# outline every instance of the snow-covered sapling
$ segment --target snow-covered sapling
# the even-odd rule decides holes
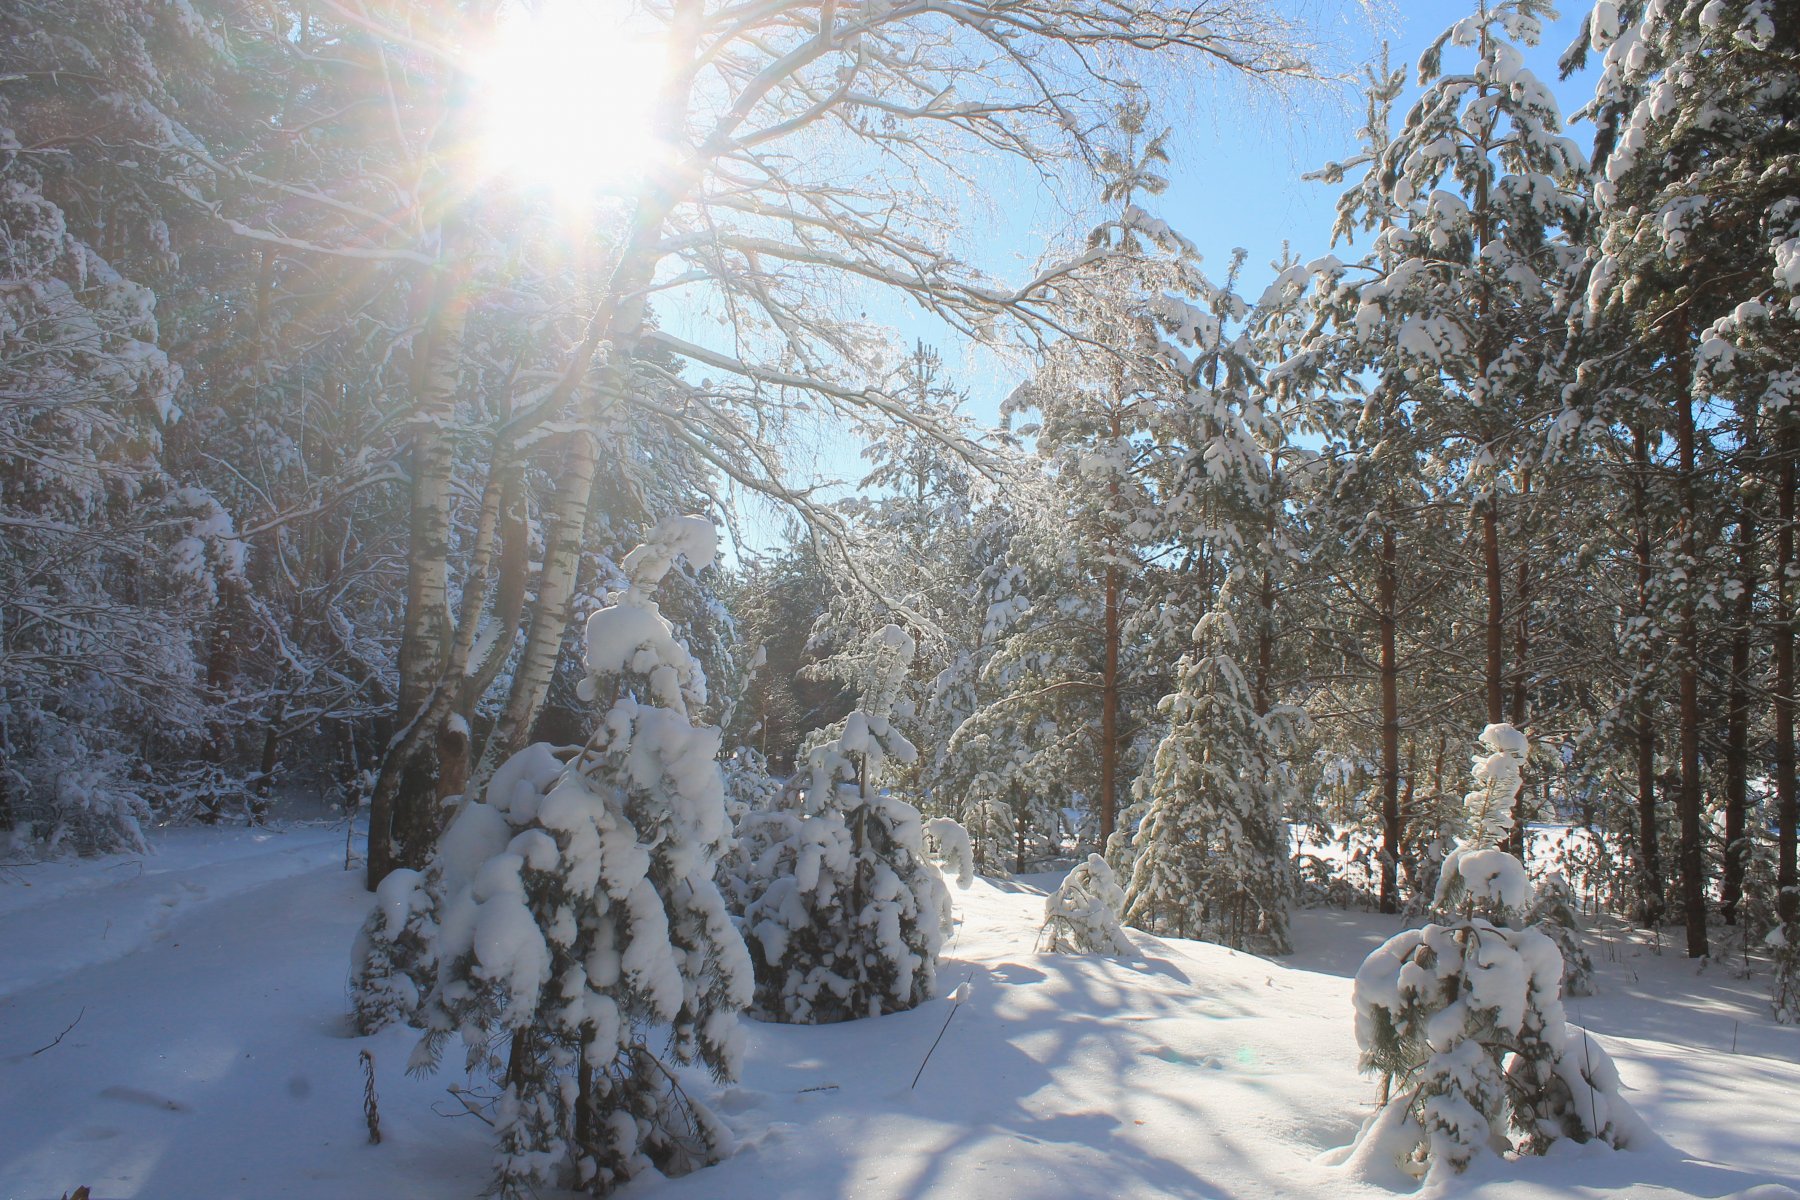
[[[1199,938],[1261,953],[1288,953],[1288,911],[1293,893],[1286,811],[1296,802],[1296,780],[1284,754],[1304,715],[1287,705],[1259,713],[1250,683],[1238,663],[1239,635],[1231,610],[1236,590],[1235,576],[1220,593],[1219,606],[1194,627],[1195,650],[1181,660],[1176,690],[1158,705],[1170,722],[1149,769],[1137,782],[1135,793],[1147,805],[1133,842],[1135,853],[1127,886],[1124,919],[1134,927],[1158,934]]]
[[[1039,937],[1039,949],[1046,952],[1069,952],[1087,954],[1124,955],[1135,951],[1119,922],[1125,895],[1110,867],[1099,854],[1090,854],[1087,859],[1073,867],[1055,893],[1047,898],[1045,909],[1046,919]]]
[[[958,886],[965,889],[971,886],[975,877],[975,869],[973,847],[969,832],[954,819],[939,816],[926,822],[924,828],[925,844],[941,867],[948,871],[954,871]]]
[[[742,832],[751,899],[740,920],[756,969],[756,1010],[769,1019],[797,1023],[826,1023],[907,1010],[931,995],[950,902],[942,877],[925,856],[918,810],[873,786],[886,759],[910,763],[917,753],[884,712],[898,691],[897,678],[913,657],[912,639],[896,626],[878,631],[862,696],[873,708],[854,711],[807,751],[805,790],[791,793],[784,809],[747,817]]]
[[[1383,1076],[1382,1107],[1362,1130],[1349,1158],[1354,1163],[1389,1157],[1411,1174],[1429,1179],[1463,1172],[1476,1157],[1499,1148],[1541,1154],[1559,1139],[1600,1140],[1617,1147],[1641,1144],[1649,1135],[1620,1093],[1618,1074],[1602,1049],[1583,1030],[1567,1025],[1561,1001],[1562,957],[1553,939],[1525,923],[1532,892],[1522,863],[1496,846],[1507,832],[1528,746],[1523,734],[1508,724],[1484,728],[1472,772],[1477,786],[1466,795],[1467,827],[1444,863],[1431,923],[1396,934],[1367,958],[1355,980],[1356,1029],[1364,1069]]]
[[[422,874],[402,867],[389,873],[378,887],[375,903],[358,933],[352,950],[351,989],[353,1016],[358,1034],[370,1035],[392,1024],[413,1024],[434,966],[433,956],[436,927],[433,918],[431,897]]]
[[[1559,871],[1547,871],[1537,885],[1535,898],[1527,916],[1527,923],[1545,934],[1556,944],[1563,961],[1562,995],[1566,997],[1587,997],[1595,994],[1594,965],[1582,941],[1578,905],[1574,890]]]
[[[729,1145],[724,1129],[687,1095],[650,1041],[667,1034],[668,1057],[729,1078],[738,1057],[737,1014],[750,1000],[750,962],[714,881],[714,860],[728,833],[716,727],[696,723],[691,713],[706,699],[703,673],[651,597],[679,555],[698,568],[712,562],[713,527],[701,517],[665,518],[622,563],[628,584],[587,622],[584,698],[605,703],[599,726],[585,747],[529,746],[500,765],[480,799],[461,805],[426,874],[426,905],[435,916],[435,978],[415,1020],[427,1030],[413,1066],[434,1067],[448,1038],[461,1035],[471,1070],[484,1067],[496,1077],[497,1190],[511,1197],[545,1186],[573,1186],[600,1194],[650,1167],[675,1175],[717,1159]],[[417,900],[412,881],[377,901],[382,930],[405,926]],[[404,990],[366,970],[365,977],[392,992]]]

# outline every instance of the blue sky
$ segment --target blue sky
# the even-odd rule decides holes
[[[1185,110],[1169,109],[1160,120],[1173,128],[1168,192],[1146,205],[1199,247],[1209,273],[1221,278],[1238,246],[1249,252],[1240,290],[1251,297],[1261,292],[1285,243],[1304,261],[1328,252],[1339,188],[1303,180],[1304,174],[1355,151],[1355,131],[1364,118],[1363,100],[1356,86],[1347,85],[1330,96],[1309,96],[1298,106],[1254,101],[1222,84],[1202,87]],[[1409,71],[1409,89],[1397,105],[1396,121],[1417,94],[1410,81],[1419,55],[1442,31],[1474,10],[1473,0],[1399,0],[1375,21],[1340,12],[1323,32],[1344,46],[1346,57],[1357,62],[1374,59],[1384,38],[1391,44],[1392,63]],[[1074,218],[1042,193],[1001,198],[973,230],[971,242],[990,252],[981,266],[1007,279],[1025,278],[1049,242],[1078,235],[1084,218]],[[895,322],[908,339],[921,338],[938,346],[953,379],[969,390],[969,414],[986,424],[996,421],[999,403],[1017,382],[1016,368],[956,343],[945,329],[874,302],[870,316]],[[1586,2],[1564,6],[1526,62],[1558,94],[1566,117],[1584,103],[1591,86],[1589,73],[1558,83],[1556,61],[1579,30]],[[862,470],[854,438],[824,431],[813,445],[786,447],[795,477],[855,479]],[[745,542],[755,548],[779,542],[783,517],[762,504],[742,505]],[[1569,133],[1584,149],[1591,143],[1591,128],[1578,124]]]

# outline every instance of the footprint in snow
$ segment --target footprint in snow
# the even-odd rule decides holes
[[[1196,1057],[1185,1055],[1167,1046],[1161,1044],[1144,1048],[1141,1053],[1172,1064],[1195,1066],[1216,1070],[1224,1069],[1226,1064],[1213,1054]]]

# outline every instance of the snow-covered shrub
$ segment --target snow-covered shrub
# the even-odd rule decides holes
[[[7,796],[7,815],[12,827],[8,841],[32,855],[130,853],[148,853],[143,829],[153,818],[143,785],[131,775],[132,760],[103,744],[95,747],[77,728],[63,727],[6,765],[0,791]]]
[[[917,752],[883,713],[858,709],[807,751],[805,790],[786,794],[783,809],[748,815],[740,833],[752,898],[744,907],[741,924],[755,966],[755,1009],[768,1019],[796,1023],[827,1023],[908,1010],[932,995],[939,950],[951,914],[943,878],[924,855],[920,814],[910,805],[873,787],[886,760],[910,761]],[[910,637],[891,625],[875,636],[888,653],[875,655],[877,676],[862,691],[866,699],[893,695],[885,676],[911,659]]]
[[[1567,1024],[1560,997],[1563,960],[1552,937],[1524,923],[1533,901],[1524,865],[1495,845],[1506,835],[1528,745],[1511,725],[1489,725],[1480,736],[1487,752],[1476,756],[1472,770],[1477,787],[1466,795],[1468,829],[1445,860],[1432,923],[1397,934],[1369,956],[1357,974],[1354,993],[1357,1035],[1364,1069],[1383,1076],[1383,1106],[1360,1133],[1353,1158],[1390,1155],[1409,1173],[1429,1179],[1464,1171],[1476,1157],[1497,1147],[1541,1154],[1558,1139],[1601,1140],[1620,1148],[1646,1141],[1648,1133],[1619,1091],[1618,1075],[1604,1052],[1584,1032]]]
[[[974,853],[969,832],[953,819],[938,816],[927,821],[924,826],[925,847],[945,870],[954,870],[958,886],[966,889],[971,886],[975,877]]]
[[[1594,995],[1596,989],[1593,962],[1582,941],[1577,899],[1574,890],[1560,872],[1549,870],[1537,884],[1535,898],[1527,916],[1527,923],[1547,935],[1556,944],[1563,961],[1561,990],[1564,997],[1584,997]]]
[[[159,770],[143,789],[146,799],[159,821],[170,824],[198,823],[211,825],[223,822],[259,824],[267,814],[270,798],[241,773],[215,763],[189,762]]]
[[[750,811],[771,809],[782,785],[769,772],[766,758],[752,747],[740,746],[722,764],[724,794],[728,819],[735,825]]]
[[[1091,853],[1087,859],[1073,867],[1055,893],[1046,898],[1045,923],[1039,937],[1038,947],[1041,951],[1121,955],[1134,953],[1134,948],[1120,925],[1120,914],[1124,901],[1124,892],[1104,857]]]
[[[413,1065],[433,1067],[451,1035],[461,1035],[471,1069],[488,1068],[501,1092],[495,1110],[498,1190],[525,1195],[540,1186],[576,1186],[599,1194],[650,1167],[675,1175],[716,1160],[729,1142],[724,1131],[681,1087],[650,1045],[666,1029],[672,1060],[703,1065],[718,1079],[735,1073],[739,1039],[736,1015],[750,1000],[750,963],[714,881],[714,858],[728,834],[716,727],[697,724],[689,714],[704,701],[704,677],[650,596],[679,553],[699,567],[711,561],[715,543],[710,523],[692,517],[666,519],[622,564],[629,583],[587,622],[585,700],[605,695],[611,701],[589,743],[565,762],[547,744],[530,745],[497,769],[479,801],[462,803],[427,872],[421,930],[432,929],[435,977],[415,1019],[426,1031]],[[383,889],[359,966],[375,1012],[384,992],[406,999],[397,975],[380,969],[404,933],[414,902],[411,881]]]
[[[359,1034],[368,1035],[394,1024],[414,1024],[425,987],[429,987],[435,931],[431,899],[422,873],[403,868],[391,871],[378,887],[375,904],[358,933],[353,949],[350,983],[354,1024]]]

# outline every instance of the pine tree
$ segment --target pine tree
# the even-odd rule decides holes
[[[1565,997],[1587,997],[1595,994],[1594,965],[1583,943],[1576,896],[1572,887],[1560,872],[1550,870],[1536,883],[1534,901],[1525,918],[1527,924],[1541,931],[1555,943],[1562,960],[1561,994]]]
[[[1690,957],[1709,953],[1704,817],[1701,692],[1717,624],[1709,616],[1727,585],[1736,593],[1746,573],[1714,550],[1728,524],[1737,523],[1741,562],[1754,551],[1743,521],[1713,489],[1719,481],[1709,462],[1726,421],[1710,409],[1723,400],[1737,411],[1736,439],[1744,446],[1771,432],[1754,422],[1759,410],[1772,418],[1774,453],[1764,461],[1777,495],[1775,698],[1776,787],[1782,810],[1780,886],[1793,886],[1795,794],[1792,745],[1791,541],[1792,357],[1772,349],[1795,338],[1794,299],[1800,283],[1792,255],[1800,220],[1793,196],[1795,99],[1791,55],[1800,31],[1790,5],[1696,0],[1692,3],[1607,5],[1587,22],[1588,43],[1604,55],[1593,108],[1598,132],[1600,243],[1587,289],[1585,320],[1590,330],[1612,326],[1626,334],[1623,348],[1601,337],[1587,365],[1599,392],[1633,388],[1644,395],[1644,423],[1673,442],[1673,462],[1654,476],[1669,515],[1662,601],[1648,617],[1674,633],[1668,640],[1676,693],[1680,894]],[[1742,793],[1726,799],[1741,820]],[[1585,57],[1584,47],[1568,56],[1572,66]],[[1744,697],[1727,703],[1741,715]]]
[[[1645,1143],[1651,1135],[1621,1094],[1616,1068],[1585,1031],[1567,1025],[1559,995],[1564,964],[1552,938],[1523,923],[1533,897],[1524,866],[1499,846],[1509,829],[1528,743],[1514,727],[1502,723],[1484,728],[1472,772],[1476,787],[1465,796],[1466,828],[1444,865],[1429,924],[1396,934],[1367,958],[1355,981],[1356,1030],[1364,1069],[1383,1076],[1382,1107],[1364,1127],[1350,1157],[1364,1160],[1386,1156],[1429,1183],[1460,1173],[1498,1145],[1540,1155],[1559,1139],[1600,1140],[1620,1148]]]
[[[1038,938],[1038,950],[1051,953],[1066,952],[1085,954],[1128,955],[1136,951],[1120,924],[1126,897],[1110,867],[1099,854],[1090,854],[1085,861],[1076,864],[1045,902],[1045,923]]]
[[[1148,805],[1134,840],[1134,867],[1125,902],[1125,922],[1148,931],[1212,940],[1240,949],[1279,954],[1291,951],[1287,920],[1293,892],[1286,818],[1296,792],[1294,775],[1284,758],[1296,724],[1305,721],[1300,711],[1281,705],[1259,713],[1249,682],[1237,659],[1241,643],[1233,615],[1235,578],[1221,592],[1220,607],[1203,619],[1194,631],[1195,650],[1180,667],[1177,690],[1160,705],[1170,724],[1149,772],[1138,781]]]
[[[152,202],[177,166],[188,132],[168,115],[180,106],[153,45],[175,54],[193,50],[197,40],[160,6],[126,2],[97,15],[88,5],[51,3],[0,13],[0,18],[0,262],[0,629],[0,839],[30,853],[142,850],[159,780],[145,771],[194,754],[212,711],[194,635],[226,587],[242,586],[245,548],[229,514],[206,488],[169,471],[166,436],[183,418],[183,370],[164,350],[157,295],[144,281],[169,254],[169,215]],[[158,815],[185,816],[179,800]],[[204,108],[204,88],[191,95]]]
[[[496,1085],[497,1187],[508,1196],[551,1184],[603,1193],[651,1167],[676,1175],[714,1160],[728,1141],[721,1126],[685,1092],[649,1043],[656,1030],[667,1029],[672,1061],[699,1064],[721,1080],[735,1073],[739,1038],[734,1014],[751,1000],[751,967],[713,879],[714,861],[728,833],[715,727],[696,723],[691,714],[706,698],[705,676],[651,598],[678,556],[704,567],[714,556],[714,531],[703,517],[666,518],[621,565],[627,583],[587,623],[585,697],[605,706],[599,725],[584,747],[533,745],[501,765],[479,799],[463,802],[426,875],[430,967],[431,986],[415,1019],[426,1031],[413,1065],[434,1067],[449,1037],[461,1035],[470,1066],[492,1070]],[[415,888],[388,882],[360,944],[381,944],[376,934],[408,929]],[[378,994],[358,999],[359,1012],[380,1007],[381,993],[405,990],[372,954],[358,976]]]
[[[823,1024],[909,1010],[932,995],[939,949],[951,917],[947,890],[936,868],[925,857],[918,809],[876,786],[890,760],[906,765],[917,753],[888,717],[916,646],[899,626],[888,625],[871,637],[861,689],[863,704],[836,726],[816,734],[806,754],[805,788],[786,792],[778,809],[749,815],[741,827],[749,898],[740,921],[754,961],[756,1010],[767,1019],[792,1023]]]

